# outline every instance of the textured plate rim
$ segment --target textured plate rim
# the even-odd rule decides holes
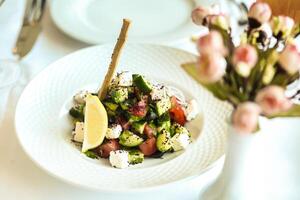
[[[90,49],[110,45],[114,43],[108,43],[101,45],[96,45],[80,49],[64,56],[57,60],[51,63],[37,74],[26,86],[21,95],[18,101],[16,108],[14,120],[14,125],[18,141],[21,147],[33,163],[48,174],[59,179],[64,182],[74,186],[78,186],[83,188],[97,191],[106,192],[128,193],[139,192],[151,191],[157,189],[174,185],[191,180],[200,176],[204,174],[219,165],[224,164],[225,152],[222,153],[219,158],[206,167],[192,175],[173,181],[167,183],[163,183],[156,186],[150,186],[139,188],[114,189],[102,189],[98,187],[94,187],[91,185],[87,186],[86,184],[75,183],[68,179],[49,170],[44,166],[39,163],[30,153],[28,149],[27,150],[25,146],[21,139],[20,134],[21,130],[18,127],[18,123],[19,119],[17,114],[20,106],[20,102],[22,101],[24,95],[32,83],[41,76],[51,70],[52,66],[59,62],[67,57],[71,56],[76,53]],[[145,45],[148,46],[153,46],[161,48],[167,48],[183,52],[192,55],[197,56],[190,52],[181,49],[168,46],[164,45],[150,44],[146,44],[140,43],[141,46]]]

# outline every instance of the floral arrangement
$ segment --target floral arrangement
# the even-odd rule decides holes
[[[288,85],[298,80],[300,67],[300,52],[295,42],[295,38],[300,34],[300,25],[294,22],[292,18],[285,16],[272,16],[271,10],[268,4],[260,2],[255,2],[247,12],[247,26],[241,36],[238,44],[234,44],[232,37],[232,33],[228,17],[217,9],[216,6],[208,7],[198,7],[192,13],[192,19],[195,24],[208,27],[209,32],[205,35],[200,37],[197,42],[197,48],[200,55],[197,63],[183,65],[184,69],[219,99],[226,101],[233,105],[234,109],[232,116],[232,123],[233,127],[237,132],[244,133],[250,133],[258,130],[258,120],[260,115],[270,118],[282,116],[286,116],[291,117],[300,116],[300,106],[295,104],[294,100],[300,92],[292,96],[287,96],[285,91]]]

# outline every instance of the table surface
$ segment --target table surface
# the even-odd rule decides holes
[[[90,46],[70,38],[57,29],[53,23],[47,8],[43,23],[44,29],[34,47],[30,53],[22,62],[22,77],[18,83],[13,87],[0,89],[0,195],[0,199],[22,199],[26,200],[53,199],[118,199],[188,199],[186,200],[200,199],[200,195],[205,188],[213,182],[219,173],[222,167],[222,162],[207,173],[190,181],[172,187],[168,186],[154,191],[134,194],[120,194],[102,193],[81,188],[68,184],[49,175],[34,164],[23,151],[17,140],[13,123],[15,107],[17,100],[27,83],[37,74],[49,64],[57,59],[62,57],[67,54],[82,48]],[[24,5],[24,1],[16,0],[8,0],[0,9],[0,29],[2,32],[0,35],[0,59],[13,58],[10,51],[14,44],[21,21]],[[228,174],[233,174],[235,179],[242,180],[245,184],[237,185],[228,190],[234,190],[234,199],[248,199],[249,195],[245,195],[247,190],[247,179],[252,175],[263,177],[265,172],[258,169],[259,164],[263,159],[260,151],[252,151],[252,156],[245,158],[240,158],[239,163],[246,159],[248,163],[255,163],[249,167],[234,168],[228,171]],[[300,189],[300,179],[291,181],[288,176],[283,179],[279,179],[285,181],[286,187],[282,186],[280,191],[273,191],[273,195],[266,195],[264,190],[255,190],[255,199],[282,199],[279,197],[290,197],[285,199],[297,199]],[[169,45],[177,47],[188,51],[195,52],[195,46],[187,39],[175,42]],[[261,179],[251,180],[251,185],[259,185],[263,187],[267,185],[269,189],[273,187],[272,179],[266,177],[265,185],[261,185]],[[295,141],[286,137],[282,146],[287,145]],[[268,160],[267,166],[272,166],[275,160]],[[300,145],[300,141],[294,145]],[[289,159],[284,161],[289,163]],[[253,172],[252,167],[256,168]]]

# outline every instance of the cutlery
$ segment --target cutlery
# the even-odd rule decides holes
[[[30,51],[38,37],[38,36],[41,31],[41,21],[44,11],[46,0],[28,0],[26,6],[26,8],[23,23],[17,40],[15,46],[12,51],[13,51],[13,54],[17,55],[19,59],[20,59],[27,55]]]

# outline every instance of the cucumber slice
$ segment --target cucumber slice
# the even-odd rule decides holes
[[[117,109],[119,105],[111,102],[104,102],[105,108],[106,106],[109,110],[113,111],[117,111],[115,110]]]
[[[153,130],[153,134],[156,138],[157,134],[157,129],[156,125],[152,122],[150,122],[149,125]]]
[[[162,131],[164,129],[168,131],[170,131],[171,123],[170,117],[169,113],[166,113],[164,114],[159,118],[157,122],[158,124],[157,128],[158,132]]]
[[[173,125],[172,123],[171,130],[171,136],[172,136],[178,133],[179,134],[186,134],[190,136],[188,137],[191,137],[191,133],[183,126],[179,125],[181,124],[175,123]]]
[[[127,98],[128,100],[128,89],[123,87],[118,87],[120,88],[115,88],[111,90],[110,94],[112,98],[115,103],[119,103],[124,102]]]
[[[171,108],[171,102],[169,98],[164,98],[156,102],[156,111],[158,115],[159,116],[160,116],[166,112]]]
[[[141,152],[137,150],[131,150],[133,151],[129,151],[129,163],[133,165],[136,164],[142,163],[144,160],[144,154]]]
[[[163,131],[158,135],[156,145],[158,150],[162,152],[165,152],[171,149],[172,146],[171,141],[171,137],[169,132],[165,130],[161,130]]]
[[[133,85],[135,86],[144,93],[148,94],[149,93],[152,91],[152,87],[150,83],[142,76],[137,74],[133,74],[132,76],[133,80]]]
[[[127,110],[133,105],[133,101],[129,99],[127,100],[123,101],[125,102],[120,103],[121,109],[123,110]]]
[[[144,140],[140,137],[136,135],[130,131],[128,130],[124,130],[126,131],[123,131],[119,138],[119,143],[124,146],[127,147],[134,147],[140,145],[143,141]]]
[[[142,121],[144,122],[135,122],[132,124],[132,128],[136,131],[141,134],[143,134],[144,129],[146,124],[146,122]]]
[[[128,118],[129,123],[132,123],[140,121],[144,118],[142,117],[140,117],[132,115],[128,113],[129,117]]]

